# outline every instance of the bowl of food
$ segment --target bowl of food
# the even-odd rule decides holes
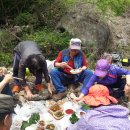
[[[42,120],[41,119],[38,123],[37,128],[37,130],[44,130],[45,124],[46,123]]]
[[[80,69],[73,69],[71,70],[70,71],[71,74],[76,74],[80,73]]]
[[[80,116],[81,116],[85,114],[85,112],[81,111],[79,112]]]
[[[74,113],[74,110],[72,109],[66,109],[65,112],[65,114],[70,115]]]
[[[51,123],[49,124],[45,127],[45,130],[55,130],[55,128],[56,128],[54,124]]]

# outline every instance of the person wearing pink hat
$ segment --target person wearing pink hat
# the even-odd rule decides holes
[[[105,59],[101,59],[97,61],[94,73],[92,77],[90,79],[88,83],[81,91],[81,92],[80,96],[75,99],[77,101],[81,100],[85,95],[87,95],[90,88],[92,86],[96,83],[97,84],[101,84],[107,86],[110,92],[110,95],[112,95],[117,98],[119,98],[123,96],[128,96],[130,92],[130,71],[126,69],[118,67],[119,66],[112,65],[108,62],[109,61]],[[122,78],[122,76],[124,76],[125,74],[126,78]],[[117,88],[116,90],[112,88]]]

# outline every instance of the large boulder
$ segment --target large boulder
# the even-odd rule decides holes
[[[98,54],[103,53],[103,51],[107,51],[110,47],[110,43],[113,43],[109,40],[111,40],[111,33],[109,27],[105,21],[97,11],[94,5],[84,3],[80,2],[81,3],[77,3],[75,6],[71,7],[66,14],[60,21],[57,25],[57,29],[58,29],[62,32],[67,31],[68,33],[74,37],[77,37],[81,39],[83,43],[82,44],[83,47],[86,47],[87,52],[92,52],[92,53],[97,55]]]

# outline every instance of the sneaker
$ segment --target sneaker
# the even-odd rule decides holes
[[[69,88],[69,92],[79,92],[80,91],[79,88],[80,84],[78,83],[73,83],[75,84],[71,84],[67,87]]]
[[[13,93],[19,93],[21,89],[21,87],[16,85],[14,87],[13,85],[12,92]]]
[[[123,106],[126,107],[127,107],[128,99],[127,97],[123,96],[118,99],[120,101],[118,103]]]
[[[52,99],[55,101],[61,100],[62,99],[67,96],[67,92],[65,91],[66,92],[59,93],[52,95]]]

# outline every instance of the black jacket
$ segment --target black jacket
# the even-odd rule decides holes
[[[41,56],[43,61],[42,64],[38,65],[42,68],[40,68],[40,72],[43,72],[45,79],[47,83],[50,82],[50,78],[48,73],[47,64],[45,58],[40,51],[36,43],[32,41],[22,41],[24,42],[20,42],[14,49],[14,53],[15,52],[20,55],[21,58],[19,64],[18,73],[18,77],[24,79],[24,82],[23,80],[22,85],[26,85],[25,76],[26,68],[28,68],[27,61],[29,56],[35,54],[40,56],[40,58]]]

